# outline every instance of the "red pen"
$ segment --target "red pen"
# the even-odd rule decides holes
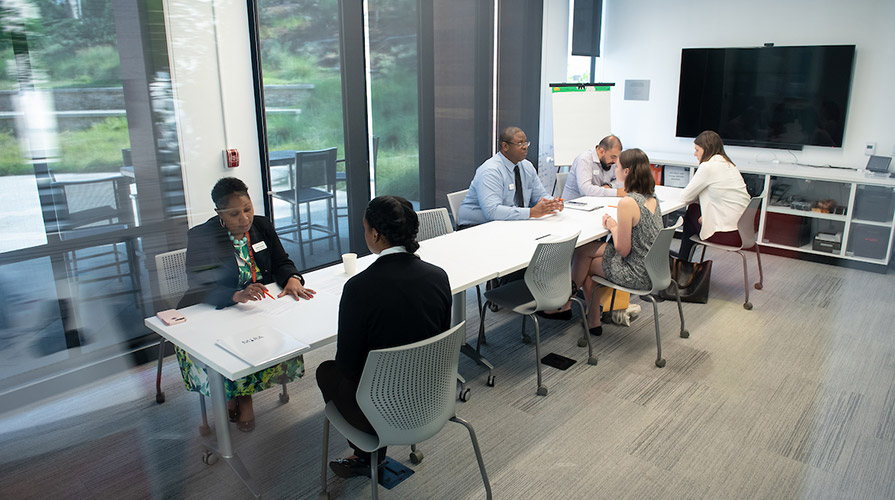
[[[264,294],[271,298],[272,299],[276,300],[276,298],[270,294],[267,290],[264,290]]]
[[[612,208],[618,209],[617,208],[617,206],[610,205],[607,207]]]

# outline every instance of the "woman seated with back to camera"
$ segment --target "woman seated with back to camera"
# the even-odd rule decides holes
[[[183,307],[202,302],[221,308],[251,301],[264,300],[269,294],[265,283],[276,282],[282,289],[277,298],[291,296],[288,300],[311,299],[316,292],[304,287],[304,280],[286,253],[270,221],[264,217],[255,215],[247,186],[238,178],[226,177],[219,180],[212,189],[211,195],[217,214],[204,223],[189,230],[186,258],[189,288],[177,307]],[[230,420],[236,423],[239,430],[246,432],[253,430],[255,426],[252,395],[276,384],[286,383],[304,375],[303,357],[299,356],[236,381],[224,380]],[[177,348],[176,353],[187,389],[209,396],[207,372],[194,364],[187,353]]]
[[[694,140],[694,155],[700,164],[692,178],[680,195],[680,201],[689,204],[683,225],[680,249],[678,253],[680,259],[690,261],[694,244],[690,237],[698,233],[700,239],[723,245],[736,246],[742,245],[738,230],[738,223],[740,218],[751,199],[742,176],[726,153],[720,136],[715,131],[703,131]]]
[[[419,227],[418,217],[409,201],[396,196],[381,196],[370,201],[366,209],[363,223],[366,243],[370,251],[380,256],[368,268],[347,281],[342,292],[339,313],[336,359],[321,363],[315,375],[325,402],[333,401],[339,411],[352,426],[371,434],[376,433],[358,405],[356,395],[368,353],[373,350],[405,345],[432,337],[450,328],[452,296],[447,275],[441,268],[425,262],[413,253],[420,247],[416,239]],[[349,443],[355,450],[355,456],[330,462],[330,467],[339,477],[370,476],[370,454]],[[387,451],[383,448],[379,450],[380,467]]]
[[[639,289],[648,289],[652,286],[644,264],[645,256],[663,226],[658,201],[655,195],[655,182],[647,155],[640,148],[622,151],[615,165],[617,181],[623,182],[627,195],[619,200],[617,207],[617,221],[608,214],[603,214],[602,225],[612,233],[610,242],[591,242],[576,249],[572,265],[572,280],[584,292],[586,300],[590,303],[596,283],[590,278],[596,274],[622,286]],[[600,306],[599,302],[589,305],[588,327],[591,335],[601,335]],[[571,304],[567,304],[563,309],[567,309]]]

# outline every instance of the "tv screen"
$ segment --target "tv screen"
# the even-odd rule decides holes
[[[828,46],[807,46],[740,48],[694,48],[682,50],[676,136],[681,137],[694,137],[705,130],[715,130],[727,144],[735,145],[797,149],[804,145],[838,147],[842,145],[855,51],[855,45],[832,45]]]

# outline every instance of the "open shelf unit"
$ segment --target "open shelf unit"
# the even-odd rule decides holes
[[[766,188],[768,195],[761,208],[758,237],[761,246],[887,266],[892,253],[895,230],[895,179],[879,176],[871,176],[860,170],[835,169],[792,164],[752,163],[734,159],[754,196]],[[677,181],[681,182],[683,168],[688,180],[697,166],[694,158],[677,154],[656,154],[652,160],[654,164],[677,168],[674,172]]]

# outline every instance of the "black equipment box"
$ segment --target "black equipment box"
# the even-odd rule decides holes
[[[874,226],[870,225],[852,224],[851,231],[849,237],[848,250],[854,254],[854,256],[875,259],[885,259],[889,241],[890,231],[889,227]]]
[[[819,232],[814,236],[813,243],[813,249],[816,251],[820,251],[839,254],[841,247],[841,233],[834,234]]]
[[[891,188],[880,186],[859,185],[856,190],[854,212],[854,218],[863,220],[883,222],[887,222],[892,220],[893,212],[892,202],[895,197]]]
[[[794,215],[771,212],[769,211],[766,215],[764,237],[765,242],[794,247],[801,247],[811,242],[811,218]]]

